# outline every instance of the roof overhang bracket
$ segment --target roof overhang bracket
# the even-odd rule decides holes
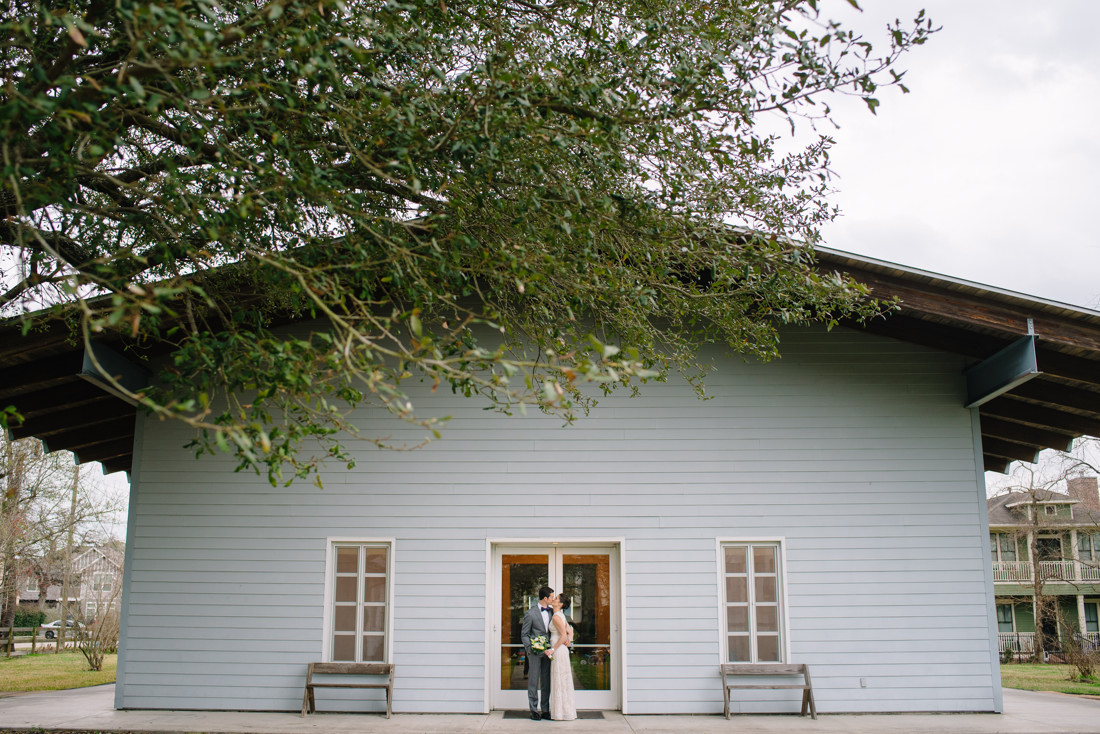
[[[967,383],[967,408],[977,407],[1029,380],[1041,374],[1037,363],[1036,340],[1031,319],[1028,319],[1029,334],[1019,339],[965,372]]]
[[[150,384],[150,373],[142,367],[135,364],[114,350],[102,344],[90,343],[85,348],[80,377],[124,401],[132,405],[137,405],[137,401],[116,387],[114,383],[133,393],[140,392]]]

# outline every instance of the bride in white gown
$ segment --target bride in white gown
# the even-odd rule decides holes
[[[551,621],[551,648],[553,653],[550,672],[551,681],[550,690],[550,699],[551,719],[556,720],[573,720],[577,718],[569,647],[572,643],[573,631],[562,612],[570,607],[571,601],[569,595],[559,594],[550,601],[554,611]]]

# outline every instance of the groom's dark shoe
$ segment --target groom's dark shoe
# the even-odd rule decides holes
[[[548,713],[542,713],[540,719],[543,720],[547,721],[551,721],[553,720],[550,714]]]
[[[532,712],[530,716],[531,720],[535,721],[539,721],[542,718],[539,713],[535,712]]]

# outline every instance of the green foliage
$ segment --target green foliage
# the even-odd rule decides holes
[[[697,377],[699,342],[715,342],[766,360],[778,353],[777,325],[871,316],[881,309],[848,279],[814,270],[812,248],[821,225],[836,215],[828,200],[828,137],[786,154],[790,141],[761,131],[769,120],[828,119],[830,95],[861,96],[874,111],[882,86],[900,85],[897,57],[933,32],[926,18],[887,29],[885,52],[819,14],[816,2],[745,2],[441,0],[71,1],[60,5],[13,0],[0,26],[0,236],[7,273],[0,307],[21,315],[55,302],[87,339],[107,329],[171,348],[165,380],[139,396],[149,410],[201,428],[197,450],[229,449],[248,467],[306,476],[314,466],[297,451],[304,439],[349,462],[341,440],[347,405],[377,404],[434,432],[438,417],[419,416],[401,384],[414,376],[507,410],[532,404],[571,416],[581,383],[623,384],[678,370]],[[304,318],[314,325],[289,337],[274,327]]]
[[[47,617],[46,612],[36,607],[19,607],[14,611],[13,626],[17,628],[23,628],[36,627],[41,625],[46,621]]]

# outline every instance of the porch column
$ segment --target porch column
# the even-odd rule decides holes
[[[1074,580],[1081,581],[1082,571],[1079,556],[1077,530],[1075,528],[1070,530],[1071,556],[1073,563],[1073,576]]]
[[[1084,595],[1079,593],[1076,597],[1078,617],[1079,631],[1083,638],[1086,634],[1085,610],[1084,601]]]

